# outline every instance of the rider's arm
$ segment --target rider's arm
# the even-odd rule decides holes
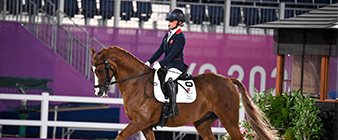
[[[149,60],[148,60],[150,64],[154,63],[163,53],[164,52],[163,43],[162,41],[162,43],[157,50]]]

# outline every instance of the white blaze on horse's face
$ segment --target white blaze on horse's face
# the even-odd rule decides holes
[[[94,75],[94,85],[98,85],[98,78],[96,74],[95,73],[96,67],[94,66],[92,66],[93,71]],[[97,87],[98,88],[94,88],[94,93],[97,97],[98,96],[99,88]]]

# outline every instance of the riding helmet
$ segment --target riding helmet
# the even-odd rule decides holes
[[[171,21],[176,20],[180,21],[185,22],[185,16],[182,10],[175,8],[173,9],[169,12],[169,13],[167,18],[165,19]]]

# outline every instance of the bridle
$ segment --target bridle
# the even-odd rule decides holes
[[[96,66],[95,67],[99,65],[103,65],[104,63],[105,67],[106,75],[106,79],[104,83],[100,85],[94,85],[95,88],[104,88],[104,90],[108,90],[108,86],[114,84],[123,82],[129,80],[139,77],[140,77],[144,75],[148,75],[150,83],[155,84],[151,81],[150,74],[151,73],[155,71],[156,70],[152,69],[149,71],[145,73],[141,74],[128,78],[118,81],[116,81],[110,82],[110,79],[109,70],[112,70],[116,76],[117,73],[116,70],[114,70],[112,66],[108,63],[108,60],[104,57],[103,59],[104,61],[100,63],[96,64],[93,64],[92,62],[92,66]],[[149,98],[150,98],[146,93],[144,94]]]
[[[108,62],[106,58],[104,56],[103,60],[104,58],[104,61],[100,63],[97,64],[93,64],[91,65],[96,67],[103,64],[105,65],[106,77],[106,78],[105,82],[101,85],[94,85],[95,88],[102,88],[100,87],[108,88],[108,87],[110,84],[110,79],[109,70],[111,70],[115,73],[113,74],[116,74],[116,72]]]

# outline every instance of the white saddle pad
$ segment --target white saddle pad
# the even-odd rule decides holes
[[[176,103],[191,103],[195,101],[197,96],[196,91],[195,85],[193,80],[177,80],[178,82],[178,92],[176,98]],[[169,102],[169,99],[165,99],[165,97],[161,89],[161,87],[157,72],[156,70],[154,77],[154,95],[156,99],[160,102]]]

